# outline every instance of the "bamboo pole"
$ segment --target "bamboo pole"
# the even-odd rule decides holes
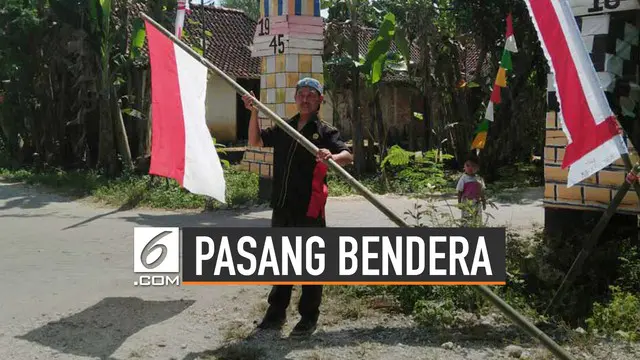
[[[196,52],[143,12],[141,16],[189,54],[213,71],[235,89],[239,94],[249,96],[260,110],[274,120],[278,126],[314,155],[319,149],[312,143],[237,83],[205,58]],[[555,355],[559,358],[565,360],[575,360],[572,356],[543,332],[525,318],[503,300],[492,292],[486,285],[472,286],[477,291],[484,296],[517,325],[533,337],[537,339]],[[354,178],[344,169],[330,158],[327,162],[331,168],[337,172],[377,208],[391,219],[400,227],[411,227],[405,221],[379,201],[371,192]]]

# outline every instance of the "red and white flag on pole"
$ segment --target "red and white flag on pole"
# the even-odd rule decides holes
[[[518,53],[518,50],[515,38],[513,27],[513,20],[512,15],[513,14],[509,13],[508,14],[506,22],[507,26],[506,27],[506,31],[505,35],[506,39],[505,48],[509,51],[514,53]]]
[[[205,106],[207,82],[207,68],[180,47],[151,24],[145,21],[146,25],[151,69],[152,115],[151,161],[149,173],[174,179],[186,189],[195,194],[207,195],[225,204],[225,180],[222,166],[205,120]]]
[[[567,186],[571,187],[604,168],[621,157],[621,154],[629,152],[621,135],[621,131],[602,89],[598,78],[583,41],[569,4],[567,0],[525,0],[540,41],[554,77],[556,92],[560,106],[560,114],[564,132],[568,139],[568,143],[561,168],[569,167]]]
[[[190,13],[189,0],[177,0],[177,4],[175,24],[175,36],[181,39],[182,31],[183,30],[185,17]]]

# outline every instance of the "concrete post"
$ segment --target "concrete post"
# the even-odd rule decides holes
[[[261,17],[256,27],[253,44],[252,57],[262,57],[262,71],[259,100],[285,120],[289,119],[297,113],[294,96],[296,83],[303,77],[312,77],[324,84],[322,55],[324,48],[324,23],[320,13],[320,0],[260,0]],[[244,165],[251,171],[260,175],[260,198],[270,200],[273,171],[273,148],[250,148],[245,153]],[[261,112],[259,118],[263,128],[275,125]]]

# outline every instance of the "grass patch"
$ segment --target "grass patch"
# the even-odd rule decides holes
[[[355,195],[360,195],[358,191],[354,189],[352,185],[351,185],[339,175],[333,172],[329,172],[327,175],[327,181],[329,196],[337,197]],[[360,183],[370,191],[375,194],[381,195],[387,193],[383,188],[378,177],[374,175],[364,175],[361,179],[357,179]]]
[[[224,341],[227,342],[241,341],[247,338],[250,334],[253,329],[243,322],[235,321],[227,325],[224,331],[223,336]]]
[[[32,185],[39,185],[50,189],[57,193],[78,198],[84,198],[107,205],[119,207],[123,206],[168,209],[203,209],[207,202],[207,197],[193,194],[180,187],[175,180],[155,177],[147,175],[124,175],[117,178],[108,178],[94,171],[74,171],[36,172],[24,169],[18,170],[0,169],[0,179],[9,182],[22,182]],[[212,199],[213,209],[254,205],[258,203],[258,175],[235,167],[225,169],[225,175],[227,191],[226,198],[227,206]]]
[[[504,166],[498,169],[496,180],[489,183],[487,183],[487,192],[490,194],[502,193],[504,190],[544,186],[544,169],[542,163],[525,163],[519,162],[512,165]]]

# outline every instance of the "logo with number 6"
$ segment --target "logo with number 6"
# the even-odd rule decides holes
[[[134,273],[179,273],[179,228],[141,227],[136,227],[134,230]]]

